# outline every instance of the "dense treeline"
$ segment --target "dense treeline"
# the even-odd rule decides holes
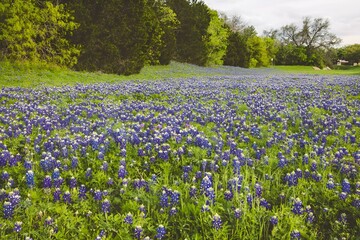
[[[328,65],[338,56],[333,49],[340,39],[329,32],[329,24],[328,20],[305,18],[301,28],[293,24],[284,26],[280,29],[266,32],[265,36],[259,36],[254,27],[246,24],[237,16],[230,18],[211,9],[202,1],[197,0],[69,0],[0,0],[0,58],[14,61],[21,60],[45,62],[71,67],[81,70],[123,74],[138,73],[144,65],[168,64],[173,60],[206,66],[223,64],[244,67],[254,67],[269,66],[274,59],[276,64],[289,64]],[[341,56],[350,51],[342,50]]]

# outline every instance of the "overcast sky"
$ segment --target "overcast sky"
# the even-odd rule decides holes
[[[342,45],[360,43],[360,0],[203,0],[210,8],[227,13],[229,15],[239,15],[247,23],[254,26],[260,35],[266,30],[273,28],[277,29],[287,24],[294,23],[297,25],[301,25],[303,17],[308,16],[314,18],[325,18],[330,20],[330,31],[335,34],[343,40]]]

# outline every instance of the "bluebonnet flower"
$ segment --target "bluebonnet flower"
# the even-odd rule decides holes
[[[78,165],[78,158],[74,156],[73,155],[71,162],[71,166],[73,169],[77,167]]]
[[[128,224],[132,224],[133,222],[133,215],[130,213],[128,213],[125,218],[124,221],[124,222]]]
[[[70,179],[70,183],[69,186],[70,184],[70,189],[76,188],[77,182],[76,178],[72,176]]]
[[[176,215],[176,214],[178,211],[176,207],[172,207],[170,210],[169,215],[172,216]]]
[[[157,229],[157,233],[155,237],[158,239],[161,239],[165,237],[166,231],[165,227],[163,225],[159,225]]]
[[[134,234],[135,238],[140,239],[140,238],[142,234],[143,230],[141,226],[136,226],[134,230]]]
[[[261,185],[258,183],[256,183],[254,187],[255,187],[255,192],[257,197],[261,197],[263,189]]]
[[[86,197],[86,187],[83,183],[82,185],[80,185],[79,189],[79,193],[78,195],[79,199],[85,199]]]
[[[45,188],[51,188],[52,184],[52,181],[50,176],[48,175],[46,175],[43,181],[43,188],[47,189]]]
[[[63,199],[65,203],[70,204],[71,204],[72,201],[70,192],[68,191],[66,191],[63,196]]]
[[[56,168],[53,170],[52,177],[54,179],[58,179],[60,176],[60,172],[58,168]]]
[[[113,185],[114,184],[114,180],[110,177],[109,176],[107,183],[109,186]]]
[[[92,169],[91,168],[87,168],[85,175],[86,179],[90,179],[92,176]]]
[[[270,219],[271,224],[276,225],[278,224],[278,217],[276,216],[272,216]]]
[[[205,196],[208,197],[209,200],[212,205],[215,201],[215,193],[213,188],[208,188],[205,193]]]
[[[341,213],[340,218],[339,216],[339,221],[340,223],[345,224],[347,223],[347,217],[346,213]]]
[[[142,203],[139,207],[140,212],[146,214],[146,210],[144,205]]]
[[[349,180],[345,178],[342,182],[342,191],[346,193],[350,193],[351,191],[351,186],[349,181],[347,181]]]
[[[233,197],[233,193],[231,191],[227,190],[224,192],[224,197],[226,201],[231,201]]]
[[[201,184],[201,189],[204,191],[209,188],[212,187],[212,182],[208,176],[206,176],[202,179]]]
[[[348,195],[346,192],[342,192],[339,194],[339,198],[344,201],[344,199],[345,201]]]
[[[55,202],[60,201],[60,198],[61,192],[60,188],[56,188],[53,194],[53,201]]]
[[[161,207],[165,207],[169,206],[168,200],[168,196],[166,191],[164,190],[163,190],[161,195],[160,198],[160,205]]]
[[[326,185],[327,188],[330,189],[334,189],[335,187],[335,185],[332,179],[329,179]]]
[[[102,199],[102,195],[103,195],[101,191],[97,189],[96,191],[95,189],[94,196],[94,200],[99,201],[103,200]]]
[[[303,206],[302,201],[298,198],[297,198],[294,200],[292,212],[295,214],[301,215],[303,212]]]
[[[180,192],[176,190],[174,190],[170,196],[171,198],[171,204],[174,205],[179,204],[180,200]]]
[[[313,213],[311,212],[309,212],[307,217],[306,222],[311,223],[313,223],[315,217]]]
[[[252,196],[249,192],[247,195],[247,203],[248,203],[250,208],[252,208],[253,197]]]
[[[64,180],[61,176],[59,178],[55,179],[54,178],[53,184],[55,188],[60,188]]]
[[[45,227],[50,226],[53,224],[53,220],[49,215],[45,220],[44,225]]]
[[[124,179],[126,177],[127,173],[126,168],[125,170],[125,166],[121,165],[119,168],[118,173],[118,178],[120,178]]]
[[[201,212],[206,212],[210,211],[210,207],[208,205],[204,204],[201,209]]]
[[[267,208],[265,209],[270,209],[271,207],[271,206],[267,201],[266,199],[262,198],[260,200],[260,206]]]
[[[213,227],[214,228],[216,229],[214,230],[219,230],[221,228],[222,224],[221,217],[217,214],[216,213],[213,217],[212,223]]]
[[[28,170],[30,171],[27,171],[26,176],[26,183],[29,188],[33,188],[35,183],[34,180],[34,172],[32,170]]]
[[[290,234],[291,239],[301,239],[301,235],[299,231],[297,230],[293,230]]]
[[[24,168],[27,170],[31,170],[33,165],[33,162],[28,160],[27,159],[24,163]]]
[[[11,202],[9,202],[5,201],[3,205],[3,214],[5,219],[12,218],[14,209],[13,204],[12,206]]]
[[[237,208],[234,210],[234,216],[236,219],[240,219],[242,215],[242,213],[241,209]]]
[[[103,200],[101,208],[103,213],[109,213],[110,211],[110,201],[108,199],[104,199],[104,202]]]
[[[16,223],[15,221],[14,227],[13,231],[14,229],[14,232],[19,233],[21,230],[22,222],[21,221],[17,221]]]
[[[316,171],[317,169],[317,162],[316,161],[312,161],[311,166],[311,171]]]
[[[15,207],[19,204],[21,199],[20,194],[18,190],[19,189],[15,189],[15,190],[10,192],[8,197],[10,202],[13,207]]]

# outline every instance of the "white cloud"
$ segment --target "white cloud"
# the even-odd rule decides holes
[[[331,31],[344,40],[342,45],[360,43],[360,0],[203,0],[210,8],[227,13],[229,15],[239,15],[249,24],[254,25],[259,35],[265,30],[272,28],[278,28],[284,25],[292,23],[300,25],[304,16],[308,16],[313,18],[318,17],[329,19],[331,26]]]

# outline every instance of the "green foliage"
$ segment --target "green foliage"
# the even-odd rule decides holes
[[[80,23],[80,27],[74,32],[73,41],[83,46],[82,51],[76,68],[80,70],[97,71],[101,71],[109,73],[126,74],[138,73],[145,64],[146,57],[145,46],[149,36],[146,28],[149,23],[149,18],[146,11],[148,10],[145,0],[133,1],[116,0],[110,1],[94,1],[86,0],[84,1],[70,1],[68,4],[70,8],[74,10],[75,20]]]
[[[5,0],[0,3],[0,57],[3,59],[8,59],[12,61],[24,61],[22,60],[53,63],[65,66],[73,66],[77,61],[77,57],[79,53],[79,47],[72,44],[65,38],[72,33],[78,26],[73,20],[73,18],[62,4],[54,5],[49,2],[40,3],[33,0],[26,1],[22,0]]]
[[[332,64],[333,59],[332,52],[334,47],[342,41],[337,36],[329,31],[330,27],[330,23],[329,20],[321,18],[316,18],[312,19],[308,17],[305,17],[300,27],[294,24],[285,25],[278,30],[265,31],[266,35],[270,36],[280,42],[281,46],[276,57],[277,63],[287,65],[298,65],[296,64],[305,65],[315,65],[321,67]]]
[[[180,25],[176,33],[176,52],[175,59],[181,62],[191,63],[203,66],[207,63],[208,50],[204,39],[207,39],[208,35],[208,30],[211,18],[208,7],[201,1],[194,0],[190,1],[186,0],[169,0],[165,3],[176,13],[177,17],[180,22]]]
[[[208,66],[215,65],[223,65],[223,57],[226,53],[227,45],[227,40],[229,35],[229,31],[225,27],[224,20],[220,18],[217,12],[213,10],[210,10],[211,19],[207,31],[207,37],[205,41],[206,46],[208,53],[206,65]]]
[[[176,40],[175,31],[179,24],[179,22],[176,17],[176,14],[167,6],[161,1],[152,0],[147,2],[146,20],[147,26],[146,28],[148,33],[148,40],[145,46],[145,50],[147,57],[146,63],[153,65],[160,64],[164,65],[169,64],[174,55],[176,44]]]
[[[345,59],[345,60],[349,61],[350,64],[356,63],[360,63],[360,44],[352,44],[354,45],[349,45],[339,49],[338,57],[341,59]]]

